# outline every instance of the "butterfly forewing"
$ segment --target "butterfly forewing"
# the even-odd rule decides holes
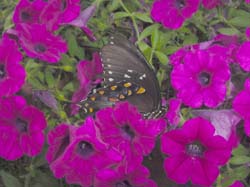
[[[136,105],[140,112],[145,113],[149,113],[157,110],[161,107],[160,100],[160,91],[159,84],[154,71],[150,65],[147,62],[143,56],[133,44],[122,35],[118,34],[112,36],[109,44],[104,46],[101,51],[101,55],[103,63],[104,71],[104,85],[108,85],[120,82],[125,80],[133,84],[141,86],[145,89],[145,94],[134,94],[127,98],[126,100],[135,105]]]

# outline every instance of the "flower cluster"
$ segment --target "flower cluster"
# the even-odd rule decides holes
[[[177,29],[181,27],[186,19],[191,18],[194,13],[198,10],[200,4],[200,0],[155,0],[155,1],[152,6],[151,13],[151,15],[154,20],[154,21],[162,23],[164,27],[172,29]],[[223,0],[202,0],[202,5],[207,9],[211,9],[215,8],[215,7],[223,4]]]
[[[147,168],[142,165],[143,156],[149,155],[153,150],[156,138],[165,129],[165,121],[161,119],[155,120],[145,120],[135,107],[126,102],[124,103],[117,103],[114,108],[111,107],[105,108],[97,112],[96,119],[90,117],[86,118],[85,123],[79,127],[66,124],[59,124],[56,128],[49,132],[48,138],[49,148],[47,154],[47,159],[54,174],[58,178],[65,177],[67,182],[77,184],[84,186],[95,186],[100,187],[121,186],[154,187],[158,186],[149,178],[149,172]]]
[[[8,32],[15,35],[16,35],[21,46],[28,56],[32,58],[37,58],[44,61],[51,63],[56,63],[61,59],[61,54],[67,52],[67,43],[59,36],[54,34],[61,26],[66,25],[71,25],[76,26],[82,28],[84,32],[88,35],[88,37],[94,40],[95,38],[92,33],[90,29],[86,26],[88,20],[93,14],[95,10],[95,6],[92,6],[85,10],[81,12],[80,5],[80,0],[52,0],[48,1],[40,0],[31,1],[27,0],[20,0],[14,11],[13,21],[16,27]]]

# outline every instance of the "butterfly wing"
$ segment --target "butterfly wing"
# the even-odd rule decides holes
[[[110,43],[104,46],[101,50],[101,55],[103,63],[104,73],[104,85],[108,85],[125,80],[133,84],[141,86],[145,89],[145,94],[138,95],[134,94],[127,98],[126,100],[135,105],[136,105],[140,112],[144,113],[144,114],[159,110],[161,106],[160,93],[160,89],[159,84],[154,71],[150,65],[149,65],[144,57],[138,49],[127,39],[123,35],[119,34],[116,34],[111,37]]]

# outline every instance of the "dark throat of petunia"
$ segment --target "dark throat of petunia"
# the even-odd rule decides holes
[[[5,65],[4,64],[0,64],[0,80],[4,78],[5,76]]]
[[[34,50],[39,53],[44,53],[46,50],[46,46],[45,45],[41,43],[37,43],[36,45],[35,43]]]
[[[135,137],[135,133],[134,132],[132,128],[131,130],[131,127],[127,124],[126,124],[122,126],[121,129],[123,132],[124,134],[125,132],[126,137],[129,137],[129,139],[133,139]]]
[[[21,13],[21,20],[24,22],[26,22],[30,20],[32,15],[28,12],[24,11],[22,12]]]
[[[204,153],[205,149],[205,148],[200,142],[196,141],[186,145],[186,153],[191,156],[194,157],[202,157]]]
[[[130,181],[125,180],[123,181],[120,182],[120,181],[115,184],[115,187],[134,187],[128,182]]]
[[[186,3],[185,4],[185,0],[175,0],[175,5],[177,9],[181,9],[185,7]]]
[[[210,73],[203,71],[205,72],[201,72],[198,76],[198,79],[199,83],[203,86],[208,86],[209,85],[211,80],[211,76]]]
[[[85,141],[82,141],[78,143],[77,149],[77,153],[83,157],[83,158],[87,158],[94,154],[95,151],[93,147],[89,142]]]
[[[16,128],[20,131],[18,132],[23,132],[21,133],[26,132],[28,131],[28,122],[20,118],[17,118],[15,122]]]

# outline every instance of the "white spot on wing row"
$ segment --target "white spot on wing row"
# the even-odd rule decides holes
[[[126,70],[131,73],[134,71],[130,69]]]
[[[115,80],[113,78],[109,78],[108,81],[113,82]]]
[[[132,77],[126,74],[124,74],[124,77],[126,78],[130,78]]]
[[[146,74],[144,74],[138,78],[141,80],[144,80],[142,79],[146,78]]]

